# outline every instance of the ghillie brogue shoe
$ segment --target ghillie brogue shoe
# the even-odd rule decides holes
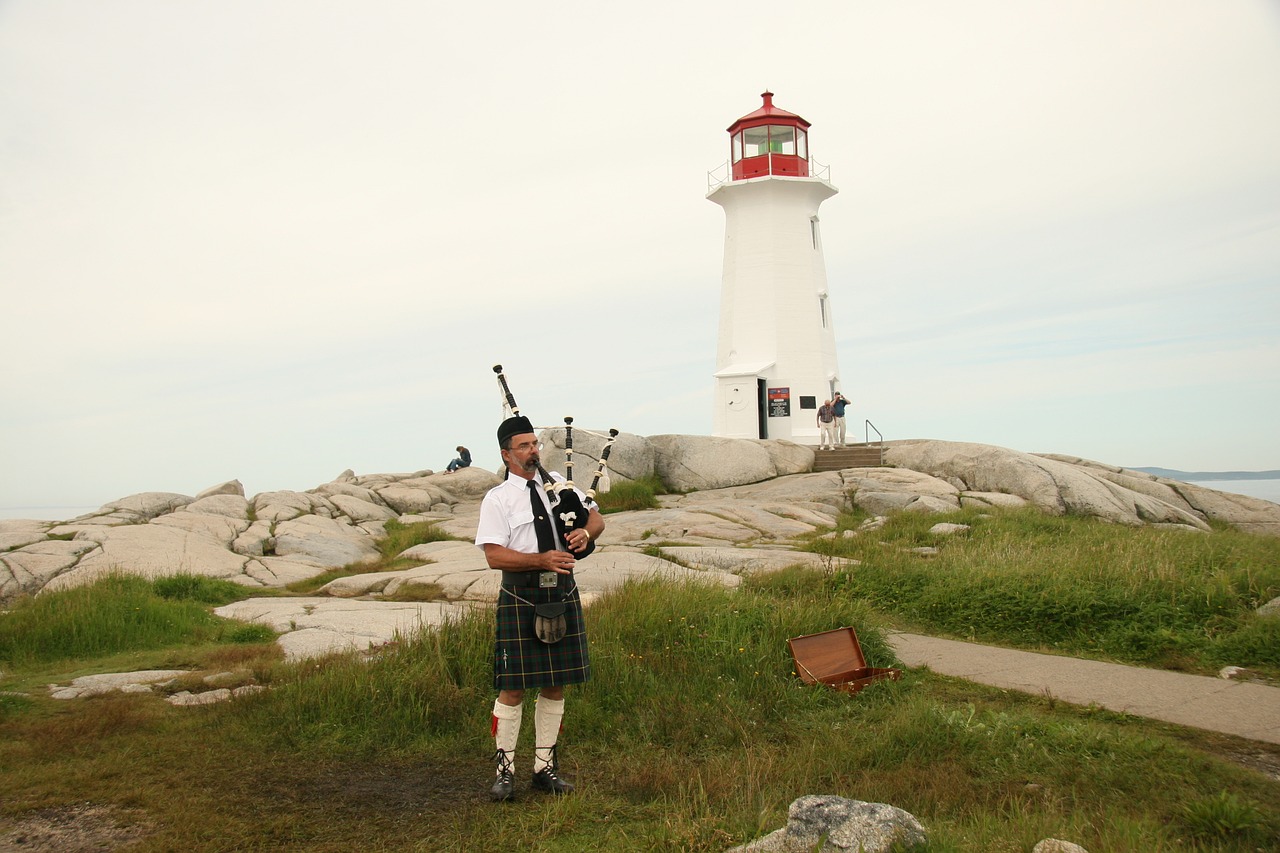
[[[574,791],[575,786],[560,779],[554,766],[550,765],[532,775],[532,788],[558,795],[565,795]]]
[[[512,759],[508,753],[502,750],[497,750],[494,757],[497,762],[497,777],[490,790],[491,801],[499,802],[511,800],[514,795],[514,772]]]

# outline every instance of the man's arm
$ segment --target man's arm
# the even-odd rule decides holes
[[[554,550],[541,553],[524,553],[493,543],[486,543],[482,546],[489,568],[507,571],[554,571],[561,574],[568,574],[576,562],[572,555],[566,552]]]

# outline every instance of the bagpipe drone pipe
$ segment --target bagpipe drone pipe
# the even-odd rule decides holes
[[[565,429],[565,477],[563,482],[556,482],[539,461],[537,465],[538,476],[552,506],[552,515],[561,540],[566,542],[569,531],[586,527],[589,511],[579,496],[573,481],[573,418],[566,415],[564,419]],[[588,499],[594,499],[596,490],[606,473],[608,459],[614,443],[619,433],[618,429],[610,429],[608,438],[600,454],[599,462],[590,487],[585,492]],[[503,405],[514,416],[520,416],[521,412],[509,387],[501,364],[493,366],[503,399]],[[596,544],[595,540],[589,540],[586,549],[573,555],[578,559],[582,559],[594,552]]]

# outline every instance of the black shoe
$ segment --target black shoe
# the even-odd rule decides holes
[[[504,772],[499,775],[490,790],[490,794],[491,800],[498,802],[510,800],[514,797],[514,776],[509,772]]]
[[[575,786],[560,779],[554,766],[547,766],[542,770],[535,773],[532,778],[532,787],[537,790],[545,791],[557,795],[562,795],[574,792]]]
[[[497,762],[497,777],[490,790],[491,800],[498,802],[512,800],[514,793],[514,776],[513,765],[510,755],[502,750],[498,750],[494,755]]]

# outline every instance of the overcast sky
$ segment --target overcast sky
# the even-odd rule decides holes
[[[839,360],[855,433],[868,418],[888,437],[975,441],[1127,465],[1203,470],[1280,469],[1280,4],[1274,0],[1126,0],[914,2],[495,3],[119,0],[0,0],[0,507],[99,504],[138,491],[194,492],[237,477],[249,492],[311,488],[340,474],[441,469],[463,443],[486,468],[499,465],[494,436],[500,403],[491,365],[504,363],[517,400],[534,421],[649,434],[709,434],[724,223],[721,209],[705,199],[708,173],[727,159],[727,126],[773,90],[776,104],[812,121],[810,149],[840,191],[820,209]]]

